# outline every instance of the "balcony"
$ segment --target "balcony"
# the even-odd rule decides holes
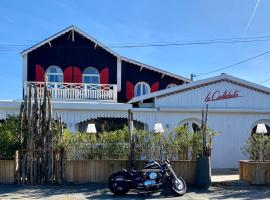
[[[59,83],[47,82],[48,89],[51,95],[53,101],[54,100],[62,100],[69,101],[67,100],[86,101],[106,101],[117,102],[117,85],[115,84],[93,84],[71,83]],[[38,98],[43,98],[44,94],[45,82],[25,82],[25,94],[29,94],[30,85],[32,89],[32,94],[34,91],[34,87],[36,86],[37,88]]]

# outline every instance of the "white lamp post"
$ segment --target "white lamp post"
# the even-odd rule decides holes
[[[267,133],[267,129],[265,124],[258,124],[256,129],[256,133],[259,134],[265,135],[263,134]],[[261,147],[262,149],[259,153],[259,159],[264,161],[264,144],[265,146],[264,141],[264,137],[261,139],[263,139],[261,143],[259,144],[263,147]]]
[[[164,129],[163,128],[162,123],[155,123],[154,128],[154,133],[161,134],[159,133],[163,134],[164,133]],[[159,156],[162,161],[162,142],[160,136],[159,138]]]
[[[91,144],[90,149],[90,158],[93,158],[92,155],[93,157],[92,153],[93,151],[92,148],[93,150],[92,145],[92,137],[91,139],[92,134],[96,134],[97,132],[95,125],[96,124],[88,124],[86,132],[90,134],[90,140]]]

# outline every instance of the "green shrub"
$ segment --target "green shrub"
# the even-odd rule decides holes
[[[177,142],[177,147],[179,154],[179,158],[182,160],[188,160],[188,153],[190,145],[191,138],[191,134],[187,127],[185,126],[180,126],[174,129],[175,137],[175,138]]]
[[[72,160],[73,159],[127,159],[129,154],[129,142],[128,129],[129,128],[125,127],[122,129],[114,131],[95,134],[80,132],[73,133],[67,130],[64,131],[63,139],[62,143],[66,150],[67,154],[67,158]]]
[[[270,137],[269,135],[257,134],[252,134],[254,135],[250,136],[246,142],[246,143],[242,149],[244,154],[248,156],[250,160],[261,161],[270,160]]]
[[[19,117],[12,116],[8,116],[4,122],[0,124],[0,159],[13,159],[15,154],[15,152],[20,146],[20,132],[21,134],[20,128]]]
[[[190,140],[190,144],[192,151],[192,160],[196,160],[196,158],[202,154],[202,150],[203,146],[202,141],[202,133],[200,132],[193,132]]]

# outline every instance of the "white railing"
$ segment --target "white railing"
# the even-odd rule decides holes
[[[53,100],[98,100],[113,101],[117,101],[117,85],[115,84],[93,84],[71,83],[59,83],[47,82],[48,89],[50,93]],[[25,85],[25,94],[29,94],[30,85],[32,89],[32,93],[34,92],[34,88],[36,85],[37,90],[38,98],[43,98],[44,90],[45,86],[45,82],[26,82]]]

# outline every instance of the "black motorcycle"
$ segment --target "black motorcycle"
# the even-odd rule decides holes
[[[165,160],[160,162],[155,161],[151,161],[147,163],[145,167],[141,171],[129,170],[131,171],[123,170],[115,173],[110,176],[108,184],[111,192],[117,195],[122,195],[127,193],[131,189],[157,190],[163,185],[167,184],[172,191],[175,195],[180,196],[186,193],[186,183],[182,177],[177,177],[170,164],[169,160]]]

